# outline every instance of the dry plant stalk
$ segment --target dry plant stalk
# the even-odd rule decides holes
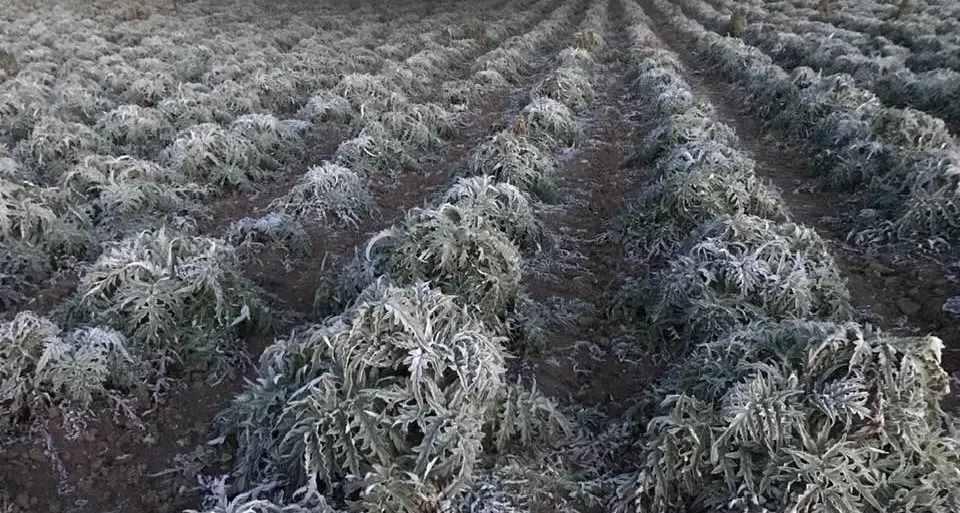
[[[518,118],[513,127],[513,132],[517,135],[523,137],[527,137],[529,133],[528,128],[526,122],[523,118]]]
[[[905,17],[911,14],[913,10],[913,6],[909,0],[901,0],[898,5],[897,9],[894,15],[894,19],[901,20]]]
[[[727,29],[728,35],[735,36],[740,34],[747,27],[747,11],[744,5],[735,5],[732,9]]]
[[[0,81],[13,78],[15,76],[19,73],[19,66],[17,60],[12,54],[1,48],[0,49],[0,72]]]
[[[834,10],[833,6],[829,0],[819,0],[818,7],[818,12],[820,17],[825,18],[832,16],[834,14]]]

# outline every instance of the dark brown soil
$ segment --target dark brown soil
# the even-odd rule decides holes
[[[563,248],[577,255],[574,268],[563,267],[545,276],[531,276],[526,280],[531,297],[540,301],[556,298],[581,301],[592,306],[594,310],[581,315],[568,326],[550,334],[549,348],[534,359],[538,388],[561,401],[576,400],[577,404],[600,407],[609,415],[620,414],[646,385],[661,376],[662,366],[653,361],[622,361],[614,355],[614,345],[629,336],[623,327],[605,315],[612,299],[618,292],[625,276],[636,276],[639,270],[626,268],[621,245],[606,237],[610,222],[621,213],[624,204],[650,175],[649,170],[620,169],[619,164],[631,147],[631,135],[636,124],[631,119],[637,107],[631,103],[623,78],[625,73],[616,66],[605,66],[596,72],[596,99],[584,129],[588,142],[576,152],[559,172],[561,187],[570,190],[572,198],[561,209],[548,211],[542,217],[548,228],[561,236]],[[607,35],[607,41],[620,41],[620,34]],[[610,26],[621,25],[616,20]]]
[[[665,23],[656,23],[651,27],[668,47],[679,56],[687,69],[686,78],[695,93],[709,100],[714,106],[721,120],[735,129],[743,148],[756,162],[756,173],[780,189],[784,201],[795,220],[812,227],[828,242],[845,278],[853,300],[864,321],[887,330],[902,333],[933,334],[944,340],[943,366],[951,374],[960,373],[960,321],[941,309],[947,299],[960,294],[960,284],[947,277],[955,273],[939,262],[916,255],[907,261],[876,249],[851,246],[845,242],[846,234],[837,231],[832,219],[855,217],[860,208],[847,196],[822,190],[817,185],[816,171],[811,164],[814,150],[802,144],[788,144],[746,111],[738,92],[718,74],[698,60],[675,35],[664,29]],[[656,21],[662,21],[662,15],[648,2],[644,2],[644,10]]]
[[[35,428],[32,438],[6,448],[1,455],[3,470],[0,474],[0,488],[15,491],[16,507],[9,511],[38,512],[69,512],[146,511],[164,513],[198,506],[198,483],[185,480],[181,474],[171,471],[176,454],[187,453],[209,440],[210,420],[225,406],[240,387],[242,381],[237,377],[215,386],[209,386],[198,376],[175,399],[177,405],[162,406],[139,423],[113,417],[110,406],[102,408],[98,419],[90,421],[77,439],[70,439],[58,409],[48,412],[43,423]],[[131,406],[140,412],[151,408],[151,398],[145,390],[135,394]]]

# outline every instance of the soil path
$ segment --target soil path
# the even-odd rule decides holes
[[[675,34],[670,31],[663,14],[648,1],[642,1],[642,7],[655,22],[651,28],[671,51],[677,54],[686,68],[685,77],[695,93],[713,104],[720,119],[736,131],[743,149],[755,160],[757,175],[770,181],[781,190],[782,197],[794,220],[815,228],[829,244],[834,256],[844,275],[854,303],[864,321],[892,332],[934,334],[945,342],[943,365],[949,373],[960,373],[960,321],[941,309],[949,297],[960,295],[960,280],[954,277],[959,272],[938,261],[918,257],[908,262],[866,248],[854,247],[846,243],[846,233],[836,230],[835,219],[856,215],[859,207],[848,196],[820,189],[812,161],[814,150],[806,145],[788,143],[747,112],[741,96],[722,76],[700,61]]]
[[[642,123],[624,79],[626,73],[618,56],[619,48],[625,40],[620,2],[611,1],[605,39],[610,47],[610,54],[594,72],[595,102],[585,121],[586,144],[572,156],[560,172],[561,185],[572,194],[561,208],[545,213],[542,217],[549,230],[561,235],[561,244],[571,257],[569,266],[555,266],[551,272],[531,276],[527,281],[531,295],[537,300],[554,303],[558,301],[581,306],[568,321],[550,334],[550,346],[533,362],[539,389],[561,401],[589,406],[600,406],[610,415],[620,414],[641,387],[660,376],[661,368],[652,362],[626,362],[616,357],[616,345],[627,337],[623,327],[604,315],[622,285],[624,277],[635,275],[635,270],[626,268],[621,246],[607,237],[610,221],[620,214],[626,201],[633,196],[650,174],[649,170],[619,169],[620,160],[633,148],[633,133]]]

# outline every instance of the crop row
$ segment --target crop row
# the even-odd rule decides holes
[[[52,21],[34,13],[8,26],[12,40],[8,51],[18,63],[19,73],[3,84],[4,112],[3,137],[10,146],[29,135],[39,116],[54,114],[67,121],[96,126],[102,116],[120,106],[153,107],[171,121],[174,132],[201,121],[231,122],[236,116],[266,110],[279,113],[293,111],[315,88],[333,85],[344,73],[377,71],[387,59],[403,60],[418,47],[444,35],[443,24],[451,16],[440,16],[401,26],[404,30],[387,33],[371,21],[360,19],[357,32],[338,30],[325,31],[302,22],[275,33],[259,25],[241,22],[225,23],[219,29],[203,16],[190,18],[177,27],[178,18],[160,16],[111,28],[71,18],[68,10],[55,25],[64,31],[52,32],[47,25]],[[318,27],[325,27],[330,21],[315,20]],[[236,39],[235,33],[248,33],[248,37]],[[409,36],[425,32],[423,40]],[[406,40],[403,48],[391,43]],[[198,103],[205,109],[196,111]]]
[[[916,73],[942,68],[960,71],[960,42],[957,38],[957,6],[951,2],[932,2],[916,1],[889,3],[872,1],[825,0],[814,5],[800,5],[796,2],[780,0],[756,5],[746,5],[747,12],[756,14],[761,18],[772,16],[810,26],[833,27],[839,36],[854,44],[870,41],[876,46],[894,49],[899,55],[905,50],[906,64]],[[719,11],[727,11],[728,4],[720,0],[708,0]]]
[[[316,93],[300,112],[300,118],[315,124],[324,123],[336,125],[357,135],[342,142],[331,159],[309,169],[287,194],[275,200],[270,206],[272,212],[302,222],[318,221],[331,215],[342,221],[356,222],[359,217],[373,212],[376,207],[365,183],[384,173],[396,176],[404,172],[420,171],[423,158],[454,130],[452,115],[442,104],[414,102],[409,96],[429,96],[430,92],[442,92],[443,99],[455,107],[475,104],[491,91],[511,85],[530,72],[536,57],[562,31],[565,21],[577,10],[578,2],[566,2],[533,28],[480,55],[452,48],[445,51],[424,50],[413,55],[396,68],[380,75],[358,74],[346,75],[334,88]],[[471,77],[465,80],[441,80],[472,60]],[[284,230],[287,223],[260,223],[248,225],[253,229]],[[527,15],[533,18],[552,2],[542,1]],[[244,238],[242,226],[234,225],[235,239]],[[285,219],[271,214],[270,220]]]
[[[78,293],[63,308],[71,325],[79,322],[108,325],[124,333],[144,350],[137,357],[138,373],[157,372],[162,377],[170,364],[209,365],[220,350],[221,364],[228,364],[236,345],[228,333],[210,336],[218,328],[229,331],[243,320],[237,316],[243,309],[248,317],[265,308],[253,286],[239,275],[234,249],[222,241],[193,236],[168,229],[142,231],[113,244],[82,274]],[[84,189],[94,195],[100,207],[95,210],[111,215],[149,216],[182,199],[178,197],[201,187],[185,178],[182,185],[170,184],[172,170],[128,157],[112,158],[88,157],[64,176],[71,194]],[[7,233],[17,242],[5,257],[5,278],[20,280],[30,277],[18,272],[16,257],[21,257],[25,265],[43,265],[44,259],[30,253],[43,247],[53,255],[61,252],[72,236],[81,237],[80,231],[57,230],[70,224],[59,214],[37,202],[31,202],[28,194],[58,194],[58,188],[40,189],[25,183],[3,189],[6,219],[12,219]],[[236,149],[235,145],[213,145],[207,153],[215,154],[201,163],[231,163],[222,153]],[[285,150],[297,149],[289,138],[273,138],[271,142]],[[27,360],[40,358],[38,345],[23,355]],[[92,163],[115,167],[100,176]],[[264,157],[276,158],[293,151],[261,153]],[[210,292],[212,303],[196,302],[196,298]],[[85,405],[89,398],[81,393],[78,400]],[[242,119],[257,121],[264,117],[250,116]],[[239,295],[226,302],[227,292]],[[396,96],[395,103],[404,105],[402,96]],[[11,362],[16,369],[26,362]],[[250,301],[243,302],[244,293],[249,293]],[[224,369],[210,369],[215,376]],[[207,339],[206,345],[196,342]]]
[[[946,374],[939,364],[943,343],[935,337],[893,337],[850,321],[849,296],[824,242],[813,230],[791,222],[776,196],[759,184],[731,129],[717,120],[709,105],[699,102],[683,79],[676,55],[666,52],[649,28],[653,23],[636,4],[624,2],[630,26],[630,62],[638,96],[647,99],[653,124],[636,162],[653,167],[656,176],[624,213],[619,232],[629,254],[652,271],[624,290],[621,310],[641,328],[640,350],[684,355],[613,431],[620,437],[611,454],[635,454],[633,469],[622,478],[614,511],[658,512],[691,511],[837,511],[883,512],[908,508],[918,511],[949,511],[960,506],[958,441],[947,433],[947,418],[938,404],[948,389]],[[650,241],[663,250],[650,256]]]
[[[915,2],[913,12],[907,11],[897,16],[899,6],[874,1],[860,2],[845,2],[840,2],[825,19],[838,27],[889,39],[911,50],[912,54],[907,61],[908,65],[916,71],[926,71],[942,67],[960,72],[960,41],[957,37],[959,26],[957,20],[960,13],[953,2]],[[796,15],[811,15],[810,11]]]
[[[444,101],[456,109],[478,104],[491,92],[510,86],[514,87],[533,70],[539,55],[564,31],[568,20],[578,11],[579,3],[571,0],[552,10],[549,16],[521,35],[512,37],[473,60],[470,79],[437,80],[451,73],[452,64],[468,62],[456,51],[450,59],[423,51],[407,59],[411,66],[394,69],[390,75],[348,75],[336,86],[313,96],[299,115],[310,122],[331,124],[357,134],[339,145],[331,160],[310,167],[286,194],[273,200],[267,207],[268,214],[259,218],[246,218],[236,221],[228,228],[226,238],[236,244],[271,242],[284,244],[289,249],[304,251],[306,242],[301,224],[331,219],[353,223],[379,209],[367,185],[385,173],[395,178],[405,172],[420,172],[423,160],[453,129],[452,114],[436,103],[417,103],[408,99],[407,91],[418,91],[417,96],[429,96],[430,92],[440,92]],[[530,12],[537,13],[549,4],[542,2]],[[401,82],[396,81],[397,75],[410,78]]]
[[[958,162],[953,138],[940,122],[915,111],[884,107],[874,95],[856,86],[852,78],[844,75],[821,76],[809,68],[797,68],[791,74],[773,63],[769,56],[735,38],[721,36],[686,17],[678,7],[658,1],[659,9],[668,15],[669,22],[702,58],[716,66],[720,73],[736,83],[746,96],[745,101],[757,116],[787,135],[807,141],[817,150],[815,165],[820,171],[826,186],[843,190],[854,189],[871,210],[864,210],[861,217],[869,226],[859,235],[866,240],[887,239],[956,243],[960,226],[956,206],[956,173]]]

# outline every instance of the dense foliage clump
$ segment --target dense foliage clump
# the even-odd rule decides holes
[[[825,320],[847,320],[852,313],[847,289],[825,243],[813,230],[793,223],[780,224],[757,217],[739,215],[720,217],[702,226],[683,243],[680,254],[670,261],[665,269],[658,271],[626,294],[628,308],[649,326],[656,338],[669,347],[677,343],[682,347],[717,338],[741,326],[764,319],[815,318]]]
[[[527,445],[564,432],[565,423],[548,402],[527,400],[531,393],[515,389],[507,380],[503,339],[490,330],[472,308],[424,283],[396,288],[382,278],[367,288],[345,312],[275,343],[262,356],[258,377],[219,420],[236,456],[234,473],[241,487],[280,479],[284,487],[307,495],[320,494],[338,502],[359,501],[369,511],[412,511],[435,507],[466,486],[485,451],[500,451],[515,443]]]
[[[264,293],[240,273],[240,263],[233,247],[219,239],[182,235],[163,229],[144,231],[107,247],[81,278],[70,312],[73,321],[111,326],[127,337],[129,350],[150,364],[159,373],[169,364],[179,364],[191,369],[208,369],[213,376],[220,374],[243,353],[237,339],[244,334],[270,326],[271,321]]]
[[[318,299],[330,309],[350,302],[361,290],[381,276],[386,276],[395,284],[409,284],[427,280],[446,293],[456,295],[464,303],[474,306],[485,319],[495,323],[514,309],[521,292],[521,277],[522,259],[519,249],[499,227],[497,222],[485,216],[481,205],[459,207],[452,204],[445,204],[433,209],[412,211],[403,223],[383,231],[370,239],[362,256],[358,256],[330,288],[320,291]]]
[[[939,364],[944,343],[935,337],[900,337],[885,335],[856,325],[803,321],[748,326],[698,348],[657,387],[641,420],[647,424],[640,441],[646,452],[634,481],[623,488],[626,500],[619,511],[669,512],[678,510],[755,511],[848,511],[881,512],[906,509],[929,512],[955,510],[960,504],[959,441],[948,433],[948,419],[938,405],[948,390],[948,378]]]
[[[108,387],[123,388],[134,385],[142,370],[125,346],[126,342],[122,335],[113,330],[99,327],[83,327],[64,334],[51,320],[25,310],[9,321],[0,323],[0,428],[9,428],[24,416],[28,417],[46,403],[53,403],[82,411],[89,408],[94,399],[108,393]]]

